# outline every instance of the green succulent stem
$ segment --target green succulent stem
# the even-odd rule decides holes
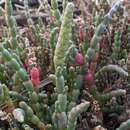
[[[88,55],[85,57],[88,57],[88,60],[91,61],[91,59],[97,51],[98,53],[99,51],[99,43],[102,38],[103,35],[106,29],[106,25],[112,20],[112,16],[118,11],[121,6],[122,6],[123,2],[124,1],[121,0],[117,1],[114,5],[104,17],[102,21],[97,27],[95,31],[95,33],[91,41],[90,45],[90,49],[88,50],[86,55]],[[93,51],[88,51],[91,49]],[[90,58],[89,56],[92,54],[92,55]]]
[[[72,109],[69,113],[68,117],[67,130],[75,130],[76,125],[77,121],[77,119],[80,113],[87,111],[87,110],[90,105],[90,103],[86,101],[86,102],[80,104],[72,108]]]
[[[65,86],[64,76],[62,74],[62,69],[61,67],[57,67],[55,75],[55,77],[53,76],[55,80],[56,85],[55,90],[55,91],[58,95],[57,94],[57,99],[55,103],[55,112],[53,114],[52,119],[54,127],[57,130],[65,130],[67,123],[67,117],[66,113],[67,103],[67,94],[68,88],[69,87]]]
[[[95,78],[98,78],[100,74],[104,73],[105,72],[113,72],[113,71],[118,73],[120,76],[124,77],[128,77],[129,76],[128,72],[127,72],[123,69],[117,65],[109,65],[105,66],[98,71],[95,75]]]
[[[120,128],[115,129],[118,130],[128,130],[130,127],[130,119],[128,119],[128,120],[122,123],[119,127]]]
[[[113,59],[117,60],[121,57],[119,56],[120,54],[120,50],[121,52],[120,48],[121,50],[120,45],[121,44],[120,37],[120,33],[118,32],[116,32],[114,38],[114,46],[112,55]]]
[[[97,89],[95,85],[93,85],[90,89],[90,91],[94,98],[95,99],[102,103],[109,100],[113,97],[118,97],[127,95],[126,94],[126,90],[118,89],[119,90],[114,90],[108,93],[104,94],[100,94]]]
[[[35,40],[35,44],[38,46],[44,47],[42,46],[44,46],[44,42],[40,35],[39,36],[40,32],[40,31],[36,25],[35,27],[33,20],[32,20],[28,5],[28,0],[24,0],[24,5],[26,13],[27,21],[29,28],[30,31],[33,37],[33,40]]]
[[[64,12],[67,5],[68,4],[68,0],[63,0],[62,7],[63,5],[63,12]]]
[[[7,86],[3,84],[0,84],[0,100],[4,103],[9,107],[13,107],[14,105],[12,99],[11,99],[9,94],[9,90]]]
[[[5,0],[5,17],[6,23],[8,27],[9,31],[9,35],[11,38],[10,42],[11,44],[11,49],[15,50],[17,53],[18,55],[22,50],[22,48],[19,43],[18,38],[18,32],[19,34],[17,25],[16,21],[13,16],[13,13],[12,0]]]
[[[31,107],[26,104],[26,103],[22,101],[22,102],[19,103],[20,108],[24,110],[25,114],[25,119],[26,117],[27,122],[31,123],[36,126],[39,127],[38,124],[40,123],[42,125],[42,129],[39,130],[45,130],[45,124],[42,122],[40,120],[34,113]]]
[[[51,0],[51,5],[52,9],[51,12],[51,16],[56,18],[56,22],[55,20],[57,26],[59,26],[61,23],[61,14],[58,8],[58,4],[57,0]]]
[[[15,91],[9,91],[9,95],[12,97],[16,97],[14,98],[20,101],[26,101],[27,103],[28,99],[28,98],[22,95]]]
[[[101,110],[102,112],[107,113],[119,113],[119,114],[123,112],[125,108],[125,106],[119,105],[115,106],[112,107],[114,108],[106,107],[102,107]]]
[[[72,37],[72,31],[73,15],[73,11],[74,5],[72,3],[68,3],[66,8],[65,11],[63,18],[63,21],[62,22],[60,31],[57,44],[56,45],[54,56],[54,61],[55,69],[59,66],[63,66],[65,63],[65,57],[64,59],[65,54],[69,47],[71,43],[70,42],[70,41]]]
[[[29,78],[28,74],[25,72],[27,71],[22,68],[21,67],[17,60],[13,58],[13,57],[9,51],[3,47],[2,43],[0,46],[0,51],[2,55],[2,57],[6,63],[7,63],[9,68],[11,68],[12,72],[18,76],[16,77],[23,81],[23,84],[27,91],[30,92],[28,91],[33,92],[34,90],[34,88],[32,83]]]

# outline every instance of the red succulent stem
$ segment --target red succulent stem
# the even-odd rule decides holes
[[[123,1],[124,5],[128,5],[129,1],[127,0],[125,0]]]
[[[31,80],[34,86],[37,87],[40,85],[40,72],[39,68],[35,67],[33,67],[30,71]]]
[[[101,39],[99,45],[100,43],[100,49],[103,49],[105,46],[104,39]]]
[[[85,65],[84,64],[84,57],[82,53],[76,52],[75,57],[76,63],[81,66]]]
[[[90,62],[90,67],[89,67],[92,73],[94,74],[96,70],[98,57],[98,53],[96,53],[92,59],[91,64]]]
[[[81,25],[80,24],[79,31],[79,38],[82,43],[85,39],[85,31],[83,26]]]
[[[89,70],[85,76],[84,78],[85,84],[86,85],[90,87],[94,84],[94,78],[93,74],[91,70]]]

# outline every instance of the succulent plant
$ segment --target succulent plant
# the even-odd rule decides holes
[[[82,17],[82,13],[79,15],[76,14],[77,9],[76,1],[70,2],[66,0],[61,1],[57,0],[50,0],[48,5],[48,1],[43,1],[39,0],[40,4],[36,13],[36,14],[40,15],[40,11],[44,11],[48,13],[48,17],[46,19],[47,23],[42,22],[42,17],[38,16],[38,20],[34,21],[33,20],[28,0],[20,1],[25,7],[18,7],[24,9],[27,21],[27,27],[21,34],[21,28],[25,28],[17,25],[17,20],[13,15],[13,6],[14,1],[9,0],[5,0],[5,19],[8,31],[6,35],[3,36],[0,46],[0,106],[2,110],[0,112],[0,118],[2,121],[6,121],[10,128],[3,128],[6,129],[19,130],[23,129],[28,130],[77,130],[82,125],[83,129],[91,129],[95,130],[106,129],[100,126],[107,127],[107,124],[112,116],[116,121],[116,125],[111,127],[112,129],[121,130],[125,130],[129,129],[130,123],[129,118],[129,114],[121,120],[121,116],[128,111],[129,105],[129,75],[130,71],[129,62],[129,37],[130,29],[128,17],[121,14],[122,10],[126,12],[126,6],[128,6],[128,0],[119,0],[111,4],[110,1],[92,1],[88,1],[87,5],[92,4],[94,5],[91,10],[87,13],[93,16],[85,20]],[[107,60],[103,58],[101,59],[101,54],[105,55]],[[59,10],[59,2],[63,8]],[[2,124],[0,121],[0,128],[3,129]],[[108,72],[110,77],[105,78]],[[101,60],[105,65],[100,65]],[[125,29],[124,33],[121,29]],[[116,20],[116,13],[118,15]]]
[[[64,56],[66,52],[70,45],[70,42],[72,34],[72,30],[73,16],[73,6],[75,6],[71,3],[68,3],[64,13],[63,20],[63,22],[62,22],[60,31],[58,41],[56,45],[56,47],[54,57],[54,64],[56,69],[59,66],[63,66],[65,62],[65,60]]]

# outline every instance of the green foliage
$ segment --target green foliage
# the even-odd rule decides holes
[[[67,130],[75,130],[76,125],[77,121],[77,119],[80,113],[85,112],[88,108],[90,104],[89,102],[85,102],[83,103],[82,103],[78,105],[75,107],[73,107],[68,116],[68,119]]]
[[[54,57],[54,63],[56,69],[59,66],[63,66],[65,63],[65,59],[64,57],[66,52],[70,45],[70,42],[72,34],[71,35],[72,31],[73,15],[73,5],[72,3],[68,3],[67,8],[66,6],[65,12],[63,17],[63,21],[62,22],[60,31],[58,41],[56,45],[56,47]]]
[[[113,72],[117,72],[120,76],[124,77],[128,77],[129,76],[128,72],[127,72],[120,67],[116,65],[109,65],[105,66],[98,71],[95,75],[95,78],[98,78],[100,74],[106,72],[111,72],[109,71]]]
[[[120,128],[115,129],[118,130],[128,130],[130,127],[130,119],[128,119],[128,120],[122,123],[119,127]]]
[[[31,48],[31,42],[36,43],[35,47],[39,49],[36,56],[34,56],[34,60],[40,53],[45,58],[51,58],[51,65],[45,66],[47,69],[51,66],[51,72],[55,72],[48,77],[53,81],[49,84],[44,81],[42,90],[41,89],[35,90],[31,81],[28,72],[24,68],[23,63],[25,59],[28,52],[22,53],[20,43],[21,42],[20,37],[18,28],[15,20],[12,15],[13,10],[12,9],[11,0],[5,0],[6,21],[9,31],[9,36],[11,39],[11,43],[8,40],[0,44],[0,61],[4,61],[0,65],[0,82],[5,82],[7,75],[10,81],[14,83],[9,86],[14,87],[18,86],[20,90],[16,90],[16,88],[11,88],[12,90],[11,92],[7,86],[10,84],[6,82],[7,85],[0,85],[0,101],[11,107],[15,106],[16,108],[18,103],[20,108],[24,111],[25,120],[23,124],[21,123],[23,129],[28,130],[32,127],[36,127],[36,129],[43,130],[75,130],[77,124],[77,120],[79,116],[82,112],[87,112],[88,107],[92,113],[93,109],[92,102],[96,100],[98,101],[101,108],[102,109],[97,111],[100,112],[113,113],[114,112],[119,114],[125,109],[123,105],[116,105],[113,109],[105,107],[106,103],[114,97],[119,98],[117,97],[126,96],[126,90],[119,89],[115,90],[105,93],[99,92],[95,82],[93,82],[93,86],[90,85],[86,90],[90,99],[90,102],[86,101],[77,105],[79,102],[79,97],[82,96],[82,91],[85,86],[84,79],[84,75],[90,71],[89,65],[90,65],[95,54],[99,55],[99,44],[107,28],[106,28],[112,19],[112,17],[119,9],[123,2],[120,0],[116,3],[104,17],[93,22],[96,25],[98,25],[92,38],[89,45],[88,41],[83,45],[75,43],[75,38],[78,39],[73,33],[78,33],[73,29],[77,26],[73,16],[74,12],[74,5],[67,0],[63,0],[62,4],[63,8],[62,15],[58,8],[58,4],[57,0],[51,0],[51,15],[49,21],[52,17],[54,18],[47,27],[49,31],[50,40],[49,44],[44,42],[42,35],[46,34],[46,26],[43,24],[42,19],[38,18],[38,22],[35,26],[35,24],[31,17],[28,4],[28,0],[24,0],[24,4],[29,30],[32,36],[32,41],[28,44]],[[99,80],[101,74],[108,72],[114,72],[119,74],[120,78],[124,78],[127,79],[129,75],[126,71],[117,65],[109,64],[105,66],[97,69],[95,74],[92,72],[93,79]],[[115,46],[113,49],[113,53],[112,55],[113,59],[117,60],[121,58],[120,55],[126,59],[127,55],[127,49],[122,51],[120,47],[120,34],[116,32],[115,39]],[[84,66],[78,66],[75,62],[75,53],[78,52],[83,53],[83,57],[85,55],[86,62]],[[130,124],[128,120],[120,126],[117,130],[127,130]],[[93,13],[94,20],[96,20],[96,14],[94,9]],[[18,99],[14,103],[10,97]],[[97,64],[97,60],[94,59],[94,65]],[[70,60],[74,62],[71,66]],[[48,85],[44,87],[44,83]],[[18,93],[22,91],[26,93]],[[44,50],[47,48],[48,52]],[[30,59],[33,57],[29,57],[29,61]],[[26,48],[27,45],[23,46]]]
[[[4,85],[0,84],[0,97],[3,103],[4,103],[9,107],[13,107],[14,106],[13,103],[12,99],[11,99],[9,94],[9,90],[7,86],[3,84]]]

